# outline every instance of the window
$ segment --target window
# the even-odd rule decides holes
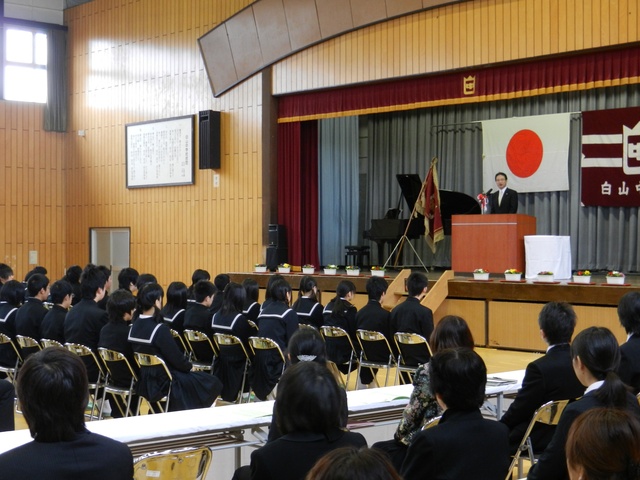
[[[4,99],[12,100],[43,103],[47,102],[47,35],[41,31],[31,28],[13,26],[5,24]]]

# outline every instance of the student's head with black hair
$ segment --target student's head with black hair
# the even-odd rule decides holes
[[[136,313],[136,317],[143,314],[148,315],[157,313],[162,306],[162,300],[164,296],[164,291],[160,285],[156,283],[146,283],[139,291],[136,297],[136,302],[137,308]]]
[[[285,434],[303,432],[329,435],[341,427],[341,409],[343,408],[340,389],[333,375],[326,366],[315,362],[300,362],[289,367],[281,377],[278,387],[278,397],[275,405],[277,422],[281,432]]]
[[[223,298],[221,310],[221,315],[228,315],[242,312],[246,299],[246,292],[243,286],[234,282],[230,282],[225,288],[223,294]]]
[[[137,280],[136,284],[137,290],[141,290],[144,285],[151,283],[158,283],[156,278],[153,274],[147,273],[143,273],[145,274],[140,274]]]
[[[351,446],[333,450],[321,457],[305,478],[305,480],[403,480],[395,469],[384,452],[376,448],[363,447],[359,449]]]
[[[271,286],[271,300],[284,303],[287,305],[291,302],[292,290],[290,284],[284,278],[280,278],[273,282]]]
[[[81,276],[81,288],[82,298],[92,300],[99,301],[104,297],[106,280],[105,275],[94,265],[90,264],[85,267]]]
[[[280,274],[276,273],[272,275],[271,275],[268,280],[265,292],[265,300],[271,299],[272,297],[272,288],[275,282],[280,281],[278,280],[282,280],[285,278]]]
[[[219,274],[215,277],[214,282],[213,282],[219,292],[223,292],[226,287],[230,282],[230,276],[227,274],[221,273],[223,274]]]
[[[49,284],[49,280],[44,274],[36,273],[31,275],[27,281],[27,292],[30,297],[34,297],[44,301],[48,296]]]
[[[209,272],[203,269],[196,269],[193,273],[191,278],[192,282],[192,285],[195,285],[198,281],[203,280],[211,281],[211,277]]]
[[[387,281],[384,278],[376,276],[371,276],[366,283],[366,290],[368,295],[368,299],[379,302],[384,294],[386,294],[388,287]]]
[[[42,266],[36,266],[25,275],[24,283],[25,282],[26,283],[32,275],[37,274],[45,275],[46,276],[48,272],[46,268]]]
[[[210,306],[214,295],[216,293],[216,289],[215,285],[211,282],[206,280],[199,280],[195,285],[193,291],[195,301],[208,307]]]
[[[407,282],[407,292],[410,297],[418,297],[426,292],[428,287],[428,279],[427,275],[421,272],[414,272],[409,275]]]
[[[288,353],[290,361],[293,364],[303,361],[313,361],[325,365],[327,361],[326,344],[320,333],[315,328],[309,327],[301,327],[293,334],[288,344]]]
[[[313,300],[317,302],[318,300],[319,291],[316,279],[314,277],[309,275],[306,275],[301,278],[299,286],[298,299],[304,296]]]
[[[65,275],[64,275],[63,279],[72,285],[80,284],[80,279],[82,272],[82,268],[78,265],[72,265],[66,269]]]
[[[10,305],[17,307],[24,303],[25,297],[25,288],[23,283],[16,280],[10,280],[4,284],[0,290],[0,300],[7,302]]]
[[[250,278],[246,278],[248,279],[243,280],[242,285],[245,289],[246,295],[246,302],[249,303],[257,302],[259,298],[259,286],[258,282]]]
[[[136,299],[129,290],[119,289],[109,296],[106,307],[107,313],[109,317],[109,321],[113,323],[121,323],[131,320],[136,306]]]
[[[467,348],[444,349],[435,354],[429,362],[430,386],[431,391],[443,408],[462,411],[470,411],[479,409],[484,402],[487,373],[485,363],[477,353]]]
[[[187,305],[188,293],[188,289],[185,283],[177,281],[178,282],[172,282],[168,287],[166,297],[166,305],[171,307],[177,311],[182,309],[186,309]]]
[[[62,280],[58,280],[51,285],[50,290],[50,296],[51,300],[55,305],[59,305],[65,308],[69,308],[71,304],[73,297],[73,289],[71,285],[68,281]]]
[[[122,269],[118,275],[118,289],[124,289],[132,291],[134,294],[137,290],[136,284],[139,276],[138,271],[133,268],[129,267]]]
[[[109,291],[111,287],[112,281],[112,272],[111,268],[108,267],[103,265],[100,265],[96,267],[102,272],[106,279],[105,288],[105,290]]]
[[[565,302],[550,302],[545,304],[540,313],[538,319],[539,326],[546,342],[550,345],[555,345],[570,342],[576,325],[576,315],[572,306]]]
[[[633,334],[640,335],[640,292],[636,291],[632,291],[622,296],[619,302],[617,310],[620,323],[623,327],[628,335]]]
[[[447,315],[440,320],[434,329],[429,340],[433,353],[452,348],[465,348],[474,349],[474,339],[467,323],[462,317],[451,315]]]
[[[4,284],[9,281],[14,279],[14,274],[13,270],[9,265],[2,263],[0,263],[0,284]]]

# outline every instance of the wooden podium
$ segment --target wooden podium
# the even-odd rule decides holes
[[[525,266],[524,235],[536,235],[536,219],[532,216],[521,214],[488,214],[484,215],[452,215],[452,269],[456,272],[472,272],[477,268],[483,268],[492,273],[501,274],[507,269],[514,268],[524,273]]]

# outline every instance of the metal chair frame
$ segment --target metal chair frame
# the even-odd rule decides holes
[[[104,382],[104,386],[101,406],[98,419],[102,419],[106,393],[109,393],[120,396],[126,404],[126,408],[124,413],[119,403],[115,404],[124,418],[130,415],[131,409],[131,402],[132,398],[135,394],[135,386],[138,380],[137,376],[125,355],[120,352],[102,347],[98,347],[98,351],[100,356],[105,364],[106,374]],[[124,362],[131,375],[131,378],[129,387],[120,387],[109,383],[109,379],[113,376],[111,370],[110,363]],[[136,411],[133,415],[136,415],[140,412]]]
[[[358,329],[356,333],[358,341],[361,347],[358,370],[358,378],[362,367],[366,367],[371,369],[372,373],[374,368],[386,369],[385,386],[388,386],[389,373],[391,368],[396,367],[396,361],[393,353],[385,336],[380,332]],[[388,353],[387,362],[376,361],[368,360],[366,349],[374,343],[385,345]],[[377,385],[377,379],[374,373],[374,379]]]
[[[266,337],[261,337],[253,336],[248,339],[254,360],[254,361],[258,361],[256,355],[256,350],[273,350],[277,351],[283,363],[283,367],[280,376],[283,374],[286,367],[286,360],[284,355],[279,345],[275,341],[271,339]]]
[[[400,376],[400,372],[408,372],[413,376],[420,365],[419,362],[415,364],[411,363],[407,364],[406,359],[408,355],[403,355],[403,345],[416,345],[425,344],[428,354],[428,358],[431,358],[432,352],[428,341],[422,336],[414,333],[400,332],[396,332],[394,335],[394,340],[399,353],[397,360],[396,378],[395,382],[397,385]]]
[[[214,340],[220,356],[224,356],[224,352],[225,348],[232,347],[242,351],[245,357],[245,362],[244,366],[241,386],[235,403],[242,403],[242,397],[245,388],[249,367],[251,363],[249,355],[240,339],[236,336],[230,334],[214,333]]]
[[[103,407],[97,408],[97,401],[99,397],[99,390],[104,387],[105,372],[101,363],[94,352],[87,346],[80,344],[68,342],[64,344],[68,350],[80,357],[87,357],[91,358],[98,368],[98,377],[96,381],[88,384],[90,395],[90,399],[92,402],[91,412],[89,416],[90,421],[94,420],[94,418],[99,419],[100,415],[100,411]],[[98,410],[97,415],[94,415],[94,411]]]
[[[26,360],[29,355],[38,351],[43,350],[40,344],[37,340],[32,337],[20,335],[16,335],[16,342],[20,347],[22,360]],[[31,349],[35,350],[28,354],[24,355],[26,349]]]
[[[192,364],[195,370],[203,370],[212,373],[215,362],[215,360],[219,353],[208,335],[200,331],[190,329],[186,329],[183,331],[188,347],[188,352],[190,352]],[[193,345],[197,343],[203,343],[209,346],[213,355],[211,363],[206,362],[199,360]]]
[[[42,349],[50,347],[60,347],[64,348],[64,345],[60,342],[56,340],[44,338],[43,337],[40,341],[41,347]]]
[[[322,326],[320,329],[322,335],[325,340],[325,343],[329,343],[338,339],[342,340],[346,339],[350,345],[351,351],[349,361],[342,365],[348,365],[348,371],[346,375],[346,380],[343,381],[341,374],[339,377],[345,389],[348,389],[349,381],[354,362],[358,362],[356,351],[349,335],[344,329],[336,326]],[[327,359],[336,366],[335,370],[341,373],[337,368],[337,363],[332,359]],[[358,373],[359,371],[359,363],[358,365]]]
[[[138,352],[134,352],[134,356],[137,364],[139,365],[140,369],[147,368],[157,367],[161,366],[164,370],[169,379],[169,388],[167,394],[156,403],[161,413],[165,413],[169,411],[170,397],[172,387],[173,377],[165,362],[161,357],[157,355]],[[150,410],[155,414],[155,410],[153,407],[151,402],[147,400]],[[137,409],[139,413],[142,396],[140,396]],[[165,401],[165,407],[163,408],[160,402]]]
[[[204,480],[206,476],[211,463],[212,455],[211,449],[206,446],[197,448],[191,447],[160,452],[148,453],[139,457],[134,460],[134,480],[148,480],[148,478],[158,478],[164,480]]]
[[[179,348],[182,352],[188,356],[191,361],[192,356],[192,352],[191,351],[187,346],[181,334],[177,331],[175,329],[169,328],[170,332]]]
[[[0,345],[10,345],[14,351],[16,355],[16,362],[13,367],[5,366],[0,365],[0,371],[6,374],[8,378],[11,383],[15,383],[15,381],[19,367],[22,362],[22,358],[20,353],[18,349],[12,339],[7,335],[3,333],[0,333]]]
[[[425,422],[421,429],[422,431],[427,430],[433,427],[438,425],[442,417],[443,416],[436,416]]]

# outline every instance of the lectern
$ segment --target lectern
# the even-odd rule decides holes
[[[457,272],[471,272],[477,268],[483,268],[493,273],[501,273],[510,268],[525,272],[525,262],[524,235],[536,235],[536,220],[533,216],[521,214],[489,214],[487,215],[452,215],[452,269]]]

